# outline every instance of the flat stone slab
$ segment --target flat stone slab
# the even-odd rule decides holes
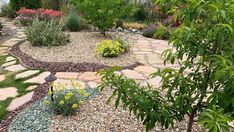
[[[45,77],[49,76],[51,73],[49,72],[44,72],[42,73],[37,76],[25,81],[25,83],[36,83],[41,84],[45,82]]]
[[[13,72],[17,72],[20,71],[25,70],[27,69],[20,64],[16,64],[18,65],[14,65],[4,68],[5,70]]]
[[[11,56],[10,56],[6,57],[5,63],[6,62],[16,60],[16,58]]]
[[[97,81],[100,80],[101,77],[98,75],[96,75],[96,72],[83,72],[85,73],[81,73],[78,78],[79,80],[87,82],[88,81],[94,81],[95,79],[95,82],[99,82]]]
[[[4,75],[0,75],[0,82],[4,81],[5,80],[5,76]]]
[[[156,54],[149,54],[147,55],[148,59],[148,62],[151,64],[163,64],[163,60],[161,59],[160,55]]]
[[[11,47],[12,46],[16,44],[16,43],[18,43],[13,40],[11,39],[6,41],[1,45],[4,46]]]
[[[16,109],[29,101],[30,101],[33,95],[33,92],[31,92],[29,93],[24,95],[20,97],[13,99],[11,103],[10,104],[7,109],[8,111],[12,111]]]
[[[86,83],[82,82],[83,81],[73,80],[73,82],[78,85],[75,87],[72,86],[71,81],[72,80],[66,79],[58,79],[53,83],[56,85],[59,85],[57,84],[64,85],[65,85],[65,88],[70,89],[76,88],[79,89],[84,89],[86,87]],[[55,90],[58,88],[55,86]]]
[[[58,72],[54,75],[58,78],[63,79],[76,79],[78,77],[79,73],[75,72]]]
[[[6,67],[16,64],[16,61],[14,60],[12,61],[10,61],[5,63],[0,66],[2,67]]]
[[[87,85],[91,88],[97,88],[98,84],[95,82],[88,82]]]
[[[157,69],[153,67],[149,66],[139,66],[133,69],[136,71],[141,72],[149,74],[151,74],[155,72],[156,72]]]
[[[0,54],[5,54],[7,51],[8,47],[0,47]]]
[[[32,85],[34,86],[29,86],[26,90],[30,91],[33,90],[39,86],[35,85]]]
[[[17,89],[13,87],[10,87],[6,88],[0,88],[0,101],[2,101],[10,97],[16,97],[18,95],[17,90]]]
[[[122,72],[127,78],[141,80],[145,79],[145,77],[143,75],[136,71],[127,69],[128,70],[123,70]]]
[[[15,77],[16,79],[25,78],[40,72],[39,70],[30,70],[23,72],[16,75]]]

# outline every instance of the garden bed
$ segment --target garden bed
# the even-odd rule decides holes
[[[126,53],[114,58],[105,58],[100,55],[95,51],[96,45],[100,41],[105,39],[102,35],[96,32],[80,32],[76,33],[70,33],[70,40],[71,42],[66,45],[62,46],[52,47],[36,47],[31,46],[29,42],[27,42],[23,43],[20,47],[21,51],[28,55],[37,60],[48,62],[63,62],[82,63],[97,63],[102,65],[111,66],[127,66],[136,63],[134,56],[135,55],[130,52]]]

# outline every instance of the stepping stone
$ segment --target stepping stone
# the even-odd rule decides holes
[[[63,79],[76,79],[78,77],[79,73],[75,72],[58,72],[54,75],[58,78]]]
[[[136,71],[141,72],[149,74],[151,74],[155,72],[156,72],[157,69],[153,67],[149,66],[139,66],[133,69]]]
[[[85,72],[81,74],[78,78],[79,80],[87,82],[88,81],[92,81],[99,82],[101,78],[99,75],[96,75],[96,72]]]
[[[146,55],[135,55],[136,61],[138,61],[138,62],[146,65],[147,64],[148,64],[147,60],[145,56]]]
[[[18,43],[13,40],[11,39],[6,41],[1,45],[4,46],[11,47],[12,46],[16,44],[16,43]]]
[[[39,70],[30,70],[23,72],[16,75],[15,78],[17,79],[24,78],[28,77],[37,73],[39,73]]]
[[[24,95],[20,97],[13,99],[11,103],[10,104],[7,109],[8,111],[12,111],[16,109],[29,101],[30,101],[33,95],[33,92],[31,92],[29,93]]]
[[[15,59],[14,61],[10,61],[5,63],[2,65],[0,66],[2,67],[6,67],[16,64],[16,63]]]
[[[26,90],[30,91],[33,90],[39,86],[35,85],[32,85],[34,86],[29,86]]]
[[[127,78],[141,80],[145,79],[144,76],[136,71],[127,69],[128,70],[123,70],[122,72]]]
[[[91,88],[97,88],[98,84],[95,82],[88,82],[87,85]]]
[[[160,55],[156,54],[149,54],[148,56],[147,54],[148,60],[148,62],[151,64],[163,64],[163,60],[161,59]]]
[[[20,64],[16,64],[18,65],[14,65],[4,68],[5,70],[13,72],[17,72],[20,71],[25,70],[27,69]]]
[[[17,90],[17,89],[13,87],[10,87],[6,88],[0,88],[0,101],[2,101],[10,97],[16,97],[18,95]]]
[[[42,73],[37,76],[32,78],[25,81],[24,83],[36,83],[41,84],[45,82],[45,77],[49,76],[51,73],[49,72],[44,72]]]
[[[6,58],[5,62],[16,60],[17,59],[11,56],[10,56]]]
[[[65,79],[58,79],[53,83],[56,85],[60,84],[65,85],[67,89],[70,89],[74,88],[71,83],[71,80]],[[86,87],[86,84],[83,82],[77,80],[73,80],[74,82],[80,84],[80,87],[74,87],[78,89],[82,89]],[[55,89],[59,89],[57,88],[55,87]]]
[[[146,82],[152,86],[154,86],[159,87],[161,84],[161,79],[163,78],[159,77],[155,77],[155,78],[150,79],[146,81]]]
[[[5,54],[8,48],[9,47],[0,47],[0,54]]]
[[[0,81],[1,83],[4,79],[5,81],[5,76],[4,75],[0,75]]]

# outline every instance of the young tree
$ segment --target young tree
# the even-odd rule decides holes
[[[71,0],[72,3],[76,5],[78,9],[89,22],[100,29],[104,36],[105,36],[105,30],[106,32],[109,28],[113,27],[115,20],[120,17],[123,12],[125,8],[125,1],[123,0]]]
[[[99,74],[102,75],[102,83],[99,88],[111,87],[114,91],[110,99],[114,96],[117,96],[115,104],[117,108],[120,102],[120,101],[143,122],[147,131],[153,128],[157,122],[167,128],[173,125],[175,121],[183,121],[188,115],[189,119],[187,128],[187,132],[191,132],[193,124],[196,120],[206,128],[213,132],[223,131],[224,132],[229,131],[229,127],[227,122],[233,120],[234,114],[234,53],[233,12],[234,7],[230,0],[190,0],[185,2],[184,0],[174,0],[168,8],[170,11],[178,11],[177,17],[184,23],[171,34],[169,42],[177,51],[167,50],[164,52],[165,58],[165,63],[169,62],[173,64],[177,60],[181,66],[179,70],[175,70],[170,68],[159,70],[151,76],[154,77],[159,76],[162,78],[160,87],[164,92],[163,96],[158,89],[159,88],[154,89],[150,85],[148,89],[145,87],[141,87],[133,81],[122,76],[116,75],[114,72],[119,68],[114,68],[100,71]],[[157,4],[160,5],[168,0],[156,0]],[[191,71],[188,73],[184,72],[186,71]]]

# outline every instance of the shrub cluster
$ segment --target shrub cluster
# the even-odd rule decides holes
[[[143,29],[143,36],[146,37],[152,38],[155,32],[158,27],[157,25],[153,24],[147,27],[148,28]]]
[[[140,23],[135,22],[127,23],[126,22],[123,24],[123,28],[126,29],[131,29],[129,28],[141,30],[145,28],[145,25]]]
[[[71,31],[78,31],[81,27],[80,21],[78,16],[76,14],[72,13],[73,14],[70,14],[66,24],[67,28]]]
[[[127,47],[125,45],[122,41],[115,39],[117,40],[104,40],[98,43],[96,47],[96,51],[99,53],[104,57],[116,57],[121,54],[125,53],[127,51]]]
[[[2,4],[0,11],[0,15],[1,17],[5,17],[5,16],[12,19],[15,18],[16,14],[16,10],[12,9],[13,8],[9,5],[11,4],[4,4],[3,6]]]
[[[17,11],[18,10],[23,7],[33,9],[37,9],[41,7],[41,0],[10,0],[10,4],[13,9]]]
[[[27,27],[25,31],[25,32],[27,36],[28,41],[34,46],[56,46],[66,44],[68,41],[69,43],[69,36],[63,33],[62,30],[61,26],[52,20],[53,21],[41,21],[38,19],[34,19],[32,26]]]
[[[89,93],[85,91],[85,90],[79,82],[71,81],[72,87],[71,89],[66,87],[66,85],[61,84],[53,85],[53,87],[57,90],[53,91],[55,92],[49,91],[48,95],[51,96],[49,97],[53,96],[53,101],[46,99],[43,101],[44,105],[49,106],[50,106],[53,111],[57,114],[60,114],[65,116],[74,115],[79,109],[80,105],[84,104],[83,103],[83,100],[87,99],[90,95]]]

